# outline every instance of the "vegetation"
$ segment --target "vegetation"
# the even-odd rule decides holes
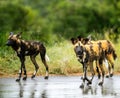
[[[22,38],[28,40],[38,40],[44,42],[47,48],[47,53],[50,58],[50,62],[48,62],[50,67],[50,73],[53,74],[65,74],[76,73],[81,72],[82,68],[82,67],[78,62],[76,59],[70,40],[71,37],[75,37],[79,35],[86,37],[91,34],[93,40],[102,39],[107,39],[112,41],[115,45],[118,56],[118,60],[115,63],[115,68],[116,71],[120,71],[119,68],[119,57],[120,55],[119,46],[120,39],[119,41],[120,27],[120,1],[118,0],[0,0],[0,75],[12,75],[18,73],[18,70],[20,66],[20,64],[19,60],[13,50],[9,47],[5,46],[5,44],[9,35],[9,32],[13,32],[17,33],[22,31],[23,33]],[[30,75],[34,71],[34,67],[30,61],[29,63],[29,59],[27,56],[26,62],[27,70]],[[37,60],[40,65],[40,72],[37,74],[43,74],[45,71],[44,67],[38,57],[37,56]]]

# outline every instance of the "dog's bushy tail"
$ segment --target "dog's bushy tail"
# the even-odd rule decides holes
[[[117,57],[117,54],[114,52],[116,51],[113,51],[113,57],[115,61]]]
[[[45,59],[48,63],[50,60],[47,54],[45,55]]]

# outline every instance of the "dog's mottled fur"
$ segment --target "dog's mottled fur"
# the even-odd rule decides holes
[[[80,63],[82,63],[83,67],[84,76],[83,78],[83,82],[81,86],[79,87],[84,87],[85,80],[87,80],[89,85],[90,84],[92,83],[92,80],[94,76],[94,71],[93,71],[93,75],[91,80],[90,81],[87,77],[87,70],[88,64],[92,69],[93,70],[93,61],[97,61],[97,65],[100,69],[102,73],[102,79],[99,83],[99,85],[102,85],[104,80],[104,72],[105,74],[103,67],[103,62],[105,55],[101,47],[101,43],[99,43],[95,45],[89,44],[91,45],[87,45],[81,44],[83,43],[79,40],[74,38],[71,39],[73,46],[74,44],[74,50],[76,54],[76,56],[77,56]]]
[[[37,72],[39,68],[39,67],[35,59],[36,56],[40,53],[41,58],[43,63],[45,66],[46,70],[46,74],[45,79],[48,79],[48,75],[49,77],[48,72],[49,72],[48,69],[48,65],[47,65],[45,57],[46,53],[46,49],[44,45],[40,42],[34,41],[26,41],[21,39],[21,33],[16,34],[10,33],[8,40],[6,44],[7,46],[11,46],[13,49],[14,50],[16,51],[17,55],[19,58],[21,62],[21,67],[19,71],[19,76],[17,80],[16,78],[16,81],[20,81],[22,73],[22,70],[24,70],[24,75],[23,80],[26,80],[27,79],[27,75],[25,65],[25,56],[30,56],[30,58],[35,67],[35,71],[31,78],[34,78],[35,77]]]
[[[113,75],[114,65],[114,61],[117,57],[117,55],[115,51],[114,46],[110,41],[106,40],[101,40],[93,41],[92,39],[92,41],[88,38],[83,38],[79,36],[78,35],[78,40],[82,40],[82,42],[84,45],[88,44],[88,45],[92,44],[93,45],[100,43],[101,43],[101,47],[103,50],[105,54],[105,56],[108,62],[107,61],[108,65],[108,69],[107,67],[108,71],[106,77],[110,77],[108,76],[112,77]]]

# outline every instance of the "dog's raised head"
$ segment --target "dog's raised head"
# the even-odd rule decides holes
[[[21,32],[17,34],[13,34],[13,32],[10,32],[10,34],[7,41],[6,45],[9,46],[13,46],[21,42],[20,41],[20,40],[22,32]]]
[[[76,55],[79,59],[82,59],[84,54],[84,50],[83,45],[78,39],[72,38],[71,37],[71,41],[74,46],[74,51]]]

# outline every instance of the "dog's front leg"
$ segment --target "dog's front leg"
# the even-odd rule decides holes
[[[16,80],[18,83],[20,81],[22,73],[22,63],[19,70],[19,75],[17,79]]]
[[[22,61],[22,66],[24,71],[24,75],[23,80],[26,80],[27,78],[27,74],[25,65],[24,61],[25,63],[25,56],[23,56]]]
[[[87,68],[86,63],[83,62],[83,81],[81,85],[80,84],[80,88],[84,88],[86,77],[86,72]]]
[[[20,59],[21,63],[21,67],[20,67],[18,79],[16,79],[16,81],[20,81],[22,74],[22,69],[24,69],[24,73],[25,77],[24,75],[23,80],[26,80],[27,76],[25,66],[25,62],[24,64],[25,60],[25,56],[20,54],[18,56]]]

